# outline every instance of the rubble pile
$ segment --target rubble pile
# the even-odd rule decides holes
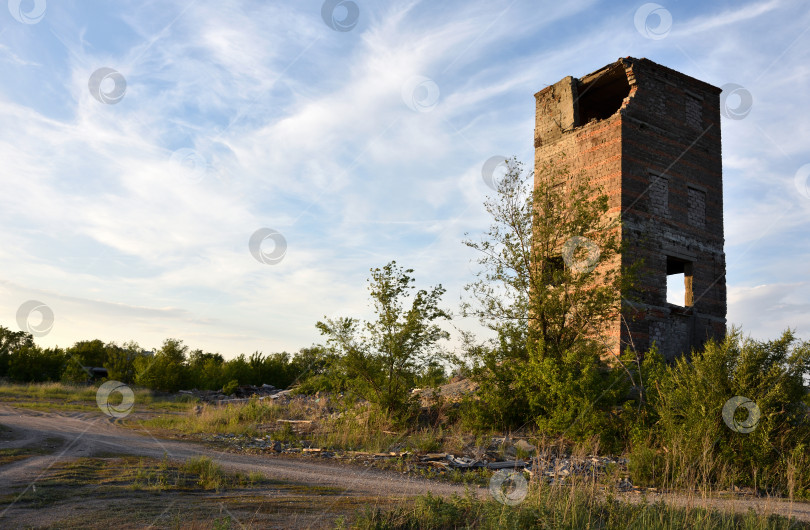
[[[378,453],[331,450],[315,447],[307,440],[294,442],[274,440],[271,433],[259,438],[232,434],[216,434],[205,436],[204,440],[226,445],[235,450],[241,451],[284,454],[301,454],[324,458],[346,459],[368,466],[376,462],[402,459],[409,471],[429,468],[441,474],[454,470],[473,470],[477,469],[498,470],[502,469],[523,471],[533,478],[552,484],[563,484],[571,476],[598,477],[613,474],[617,477],[619,490],[626,491],[635,489],[628,478],[627,459],[593,455],[582,457],[539,451],[533,445],[524,440],[514,440],[495,436],[488,448],[470,448],[464,456],[447,453],[433,453],[417,454],[407,450]],[[517,453],[523,454],[522,458],[514,458]]]
[[[285,409],[292,413],[288,419],[278,419],[270,423],[257,426],[262,435],[211,434],[201,435],[202,440],[224,446],[239,452],[300,455],[347,460],[366,466],[382,465],[386,462],[398,461],[397,467],[409,471],[429,470],[441,474],[454,471],[475,470],[513,470],[525,472],[533,478],[553,484],[564,483],[571,476],[592,477],[615,476],[619,489],[625,491],[635,489],[628,479],[627,459],[593,455],[584,457],[563,454],[558,451],[540,450],[526,440],[510,436],[492,437],[488,445],[480,447],[471,436],[459,454],[440,452],[415,452],[405,437],[390,447],[391,451],[380,453],[339,450],[316,447],[306,438],[312,438],[322,420],[340,418],[343,414],[337,404],[342,400],[342,394],[317,393],[313,395],[296,395],[290,390],[280,390],[266,384],[259,387],[247,385],[238,387],[232,395],[226,396],[222,392],[193,390],[180,392],[193,395],[206,403],[216,405],[247,401],[251,399],[271,400],[275,403],[284,403]],[[447,402],[456,402],[475,389],[469,380],[459,379],[439,388],[439,395]],[[413,392],[424,401],[434,401],[436,393],[432,388]],[[398,433],[383,431],[393,436]],[[358,415],[358,421],[362,421],[363,415]],[[286,433],[278,439],[281,430]]]
[[[492,470],[506,469],[521,470],[532,476],[536,475],[550,483],[564,482],[567,477],[575,475],[596,477],[615,472],[622,477],[619,485],[620,489],[632,489],[632,485],[627,478],[627,459],[592,455],[583,458],[547,452],[538,452],[535,446],[522,439],[513,441],[508,438],[495,437],[487,450],[478,450],[475,455],[459,456],[447,453],[436,453],[421,455],[417,465],[445,469],[467,469],[484,468]],[[515,458],[519,452],[524,458]]]
[[[291,391],[278,389],[269,384],[265,384],[261,386],[245,385],[237,387],[232,394],[227,395],[220,391],[208,390],[180,390],[179,394],[191,395],[206,403],[236,402],[241,401],[246,401],[256,395],[260,400],[266,398],[277,399],[289,395]]]
[[[478,384],[469,379],[455,377],[446,384],[441,386],[436,389],[430,388],[418,389],[413,389],[411,392],[413,396],[419,399],[422,406],[427,407],[435,403],[437,399],[441,399],[446,403],[459,403],[465,396],[473,394],[478,388]]]

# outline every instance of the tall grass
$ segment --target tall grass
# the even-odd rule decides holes
[[[275,440],[294,442],[305,440],[317,447],[334,450],[385,452],[397,448],[425,452],[442,450],[445,445],[445,438],[454,447],[458,448],[463,445],[461,433],[456,430],[447,430],[443,427],[416,427],[410,431],[396,427],[396,422],[377,407],[366,403],[358,404],[346,404],[324,403],[313,405],[305,400],[294,400],[281,404],[266,400],[254,399],[247,402],[218,405],[189,406],[185,414],[158,416],[141,421],[142,425],[193,434],[209,433],[251,436],[269,436]],[[277,420],[307,420],[295,427]],[[341,410],[334,411],[339,406]]]
[[[266,478],[261,473],[253,472],[247,474],[226,472],[222,467],[210,458],[205,456],[190,458],[179,464],[170,461],[165,457],[159,461],[152,459],[140,459],[137,464],[129,466],[122,476],[130,475],[133,489],[159,491],[197,489],[220,491],[233,488],[249,487],[266,482]]]
[[[799,527],[797,522],[775,515],[757,514],[750,510],[744,514],[737,514],[701,507],[675,507],[660,502],[654,503],[640,502],[635,504],[622,501],[597,489],[573,484],[569,486],[547,486],[543,488],[533,485],[523,502],[513,507],[502,504],[492,499],[477,498],[471,494],[445,498],[428,495],[422,496],[397,509],[387,511],[368,509],[356,517],[352,527],[362,529],[420,529],[475,528],[520,529],[531,528],[653,529],[707,528],[721,530],[730,529],[786,529]]]
[[[159,416],[141,421],[146,427],[154,427],[174,430],[185,433],[196,433],[241,434],[253,436],[259,433],[262,424],[275,421],[283,416],[282,408],[274,404],[260,401],[254,399],[246,403],[229,404],[220,406],[214,405],[187,405],[185,414],[178,415]]]
[[[392,450],[395,444],[403,438],[402,434],[392,431],[394,424],[391,418],[379,409],[369,404],[344,410],[340,416],[324,419],[312,438],[314,443],[322,447],[334,449],[380,452]]]
[[[67,384],[56,382],[50,383],[8,384],[0,385],[0,396],[4,399],[43,399],[84,401],[95,401],[97,388],[92,386]]]
[[[196,484],[204,489],[212,489],[218,491],[222,488],[225,482],[226,476],[224,472],[220,466],[208,457],[202,456],[189,458],[181,468],[183,472],[196,475],[197,479]]]
[[[87,405],[95,409],[98,386],[94,385],[85,385],[56,382],[49,383],[7,384],[0,384],[0,400],[12,404],[20,404],[21,406],[40,403],[44,406],[51,404],[68,404]],[[145,406],[149,408],[157,408],[173,410],[186,410],[189,402],[197,400],[189,396],[160,395],[151,390],[137,387],[131,387],[134,393],[136,407]]]

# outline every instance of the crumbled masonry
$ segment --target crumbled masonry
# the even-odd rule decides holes
[[[609,197],[609,215],[621,214],[621,239],[629,245],[621,257],[622,266],[644,260],[638,292],[641,301],[623,304],[629,317],[626,324],[617,316],[607,327],[611,348],[616,354],[630,346],[643,353],[654,341],[668,360],[702,346],[709,337],[723,338],[726,328],[726,292],[723,217],[722,173],[719,88],[645,59],[626,57],[578,80],[570,76],[536,93],[535,176],[543,163],[563,155],[573,174],[582,172],[587,180],[602,187]],[[685,298],[681,306],[667,303],[667,275],[684,274]]]

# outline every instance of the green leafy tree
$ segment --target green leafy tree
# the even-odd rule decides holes
[[[189,356],[187,364],[188,366],[188,373],[186,385],[189,388],[195,388],[205,390],[218,390],[224,385],[226,381],[223,369],[225,362],[223,356],[217,353],[208,353],[201,350],[194,350]]]
[[[0,377],[8,377],[12,359],[16,352],[25,347],[34,347],[33,336],[29,333],[22,331],[15,332],[0,325]]]
[[[104,342],[98,339],[93,340],[79,341],[65,351],[68,356],[74,356],[82,362],[85,366],[102,367],[105,360],[107,352]]]
[[[0,325],[0,377],[7,377],[12,380],[22,382],[34,382],[59,381],[66,364],[65,350],[57,347],[43,349],[36,345],[31,334],[23,331],[14,332]]]
[[[253,373],[251,365],[244,354],[240,354],[240,355],[226,362],[223,368],[223,376],[225,381],[237,381],[238,385],[252,384],[253,380]]]
[[[327,392],[345,392],[348,388],[346,376],[340,355],[332,349],[321,346],[314,346],[307,348],[302,348],[291,361],[295,378],[290,385],[295,385],[298,392],[306,394],[313,394],[320,391]]]
[[[447,371],[443,363],[438,359],[431,359],[420,369],[416,383],[417,386],[421,388],[436,388],[448,382]]]
[[[349,318],[328,319],[317,323],[317,327],[328,339],[328,343],[339,355],[339,361],[349,389],[359,396],[379,406],[388,413],[402,417],[409,411],[411,390],[414,386],[421,369],[440,356],[439,341],[448,338],[448,333],[440,328],[437,322],[451,317],[438,305],[445,290],[441,285],[425,290],[419,290],[411,297],[414,286],[413,270],[400,268],[393,260],[383,267],[372,269],[368,288],[377,320],[364,322]]]
[[[251,367],[253,376],[252,384],[258,385],[267,384],[280,388],[287,388],[294,383],[307,367],[299,367],[293,356],[286,352],[275,353],[270,355],[264,356],[259,352],[255,352],[250,357],[248,361]]]
[[[12,353],[10,358],[8,375],[10,379],[22,382],[37,382],[58,381],[64,368],[66,359],[64,350],[57,347],[44,349],[35,344],[26,342]]]
[[[550,160],[539,167],[533,182],[524,176],[520,162],[509,160],[507,173],[498,183],[495,196],[483,203],[493,222],[480,240],[465,240],[467,246],[479,252],[477,280],[465,287],[470,297],[462,304],[463,315],[477,317],[498,336],[488,344],[467,344],[467,351],[481,388],[477,408],[484,421],[495,421],[506,427],[533,421],[542,429],[550,432],[587,435],[610,421],[606,412],[627,389],[606,376],[610,369],[603,360],[609,350],[605,323],[620,313],[622,296],[631,286],[634,270],[619,271],[619,219],[608,215],[608,199],[601,189],[593,186],[581,175],[572,174],[563,160]]]
[[[134,383],[136,374],[136,360],[146,355],[135,341],[131,341],[119,346],[114,343],[110,343],[105,346],[105,360],[103,366],[108,370],[108,379],[115,380],[128,384]]]
[[[66,365],[61,377],[63,381],[72,382],[85,382],[90,380],[92,376],[88,369],[90,367],[102,367],[106,361],[107,351],[105,344],[100,340],[96,339],[87,341],[80,341],[65,350],[67,360]]]
[[[92,378],[92,374],[83,364],[80,359],[69,355],[67,355],[65,365],[61,372],[60,381],[68,383],[84,383],[89,382]]]
[[[161,349],[155,352],[154,356],[143,356],[136,359],[135,364],[136,375],[135,382],[139,385],[155,390],[173,392],[181,389],[186,380],[187,369],[186,362],[186,354],[188,350],[188,346],[183,345],[182,341],[177,339],[166,339]]]

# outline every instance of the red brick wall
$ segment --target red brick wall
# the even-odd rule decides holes
[[[632,338],[618,319],[609,325],[610,334],[620,338],[625,345],[632,341],[639,350],[646,350],[654,338],[668,359],[699,345],[709,336],[722,337],[725,331],[726,299],[722,204],[722,169],[720,136],[719,89],[710,85],[647,60],[626,58],[578,80],[568,77],[536,94],[535,164],[538,168],[546,159],[564,156],[573,174],[581,170],[590,182],[600,185],[609,196],[610,214],[622,213],[622,238],[629,246],[621,260],[627,265],[643,258],[644,264],[637,294],[642,300],[635,306],[640,317],[630,323]],[[693,305],[684,309],[666,303],[667,257],[690,262]],[[626,96],[611,116],[585,124],[579,124],[579,103],[589,90],[591,99],[599,99],[600,91],[626,90]],[[667,188],[666,211],[654,208],[655,197],[649,190],[655,178]],[[626,76],[628,86],[622,87],[622,76]],[[705,211],[705,219],[698,218]]]

